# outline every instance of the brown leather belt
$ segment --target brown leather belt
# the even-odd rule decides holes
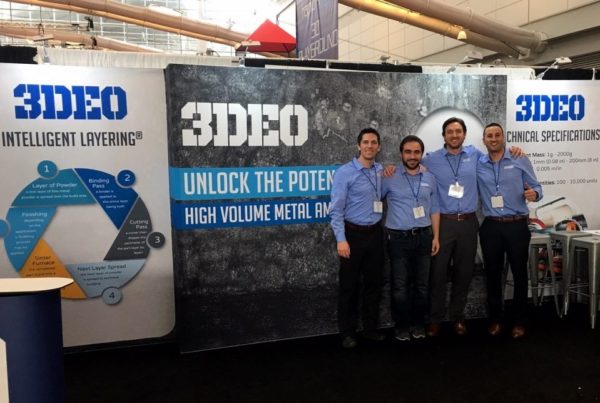
[[[501,222],[515,222],[519,221],[526,220],[529,218],[527,215],[513,215],[511,216],[488,216],[484,218],[494,221]]]
[[[473,212],[469,212],[471,213],[466,213],[448,214],[440,213],[440,217],[446,219],[457,221],[463,221],[472,218],[473,218],[477,215]]]
[[[374,224],[368,225],[360,225],[356,224],[346,221],[344,221],[345,227],[348,229],[356,231],[365,232],[371,232],[379,228],[381,228],[380,221]]]

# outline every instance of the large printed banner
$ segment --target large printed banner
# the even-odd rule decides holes
[[[174,300],[169,213],[167,146],[163,70],[124,70],[0,64],[0,167],[2,187],[0,204],[0,277],[69,277],[75,282],[62,290],[63,333],[65,346],[84,345],[158,337],[168,334],[174,328]]]
[[[299,58],[314,59],[338,59],[338,0],[296,0],[296,27],[297,53]]]
[[[577,228],[600,229],[600,214],[598,210],[596,197],[600,194],[600,184],[597,179],[600,168],[600,116],[597,111],[600,104],[600,83],[593,81],[546,81],[536,80],[528,81],[515,80],[509,81],[507,103],[507,142],[512,145],[518,145],[527,151],[538,177],[544,188],[544,199],[532,206],[532,214],[541,228]]]
[[[399,161],[398,145],[406,134],[420,134],[429,150],[442,144],[441,125],[446,118],[455,115],[463,117],[476,135],[468,139],[480,141],[483,122],[505,120],[506,78],[501,76],[478,76],[302,71],[169,65],[166,72],[169,142],[170,187],[176,290],[177,332],[182,350],[189,351],[336,332],[337,271],[338,261],[328,216],[331,179],[335,168],[355,156],[358,131],[365,127],[374,127],[381,133],[383,146],[380,161],[391,164]],[[482,297],[483,281],[475,281],[469,307],[469,316],[482,316],[484,301]],[[389,299],[382,300],[382,324],[389,323]]]

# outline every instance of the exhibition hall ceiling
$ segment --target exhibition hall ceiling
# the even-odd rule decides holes
[[[74,12],[18,3],[9,1],[0,1],[0,24],[23,24],[24,26],[37,28],[42,34],[44,30],[66,30],[114,39],[136,45],[148,47],[171,53],[182,54],[205,54],[230,55],[235,52],[231,47],[195,39],[176,34],[156,30],[101,17],[91,16]],[[179,15],[236,31],[251,34],[266,18],[274,22],[277,16],[291,1],[287,0],[122,0],[121,3],[148,8],[175,16]],[[17,45],[24,44],[26,40],[0,35],[0,45]],[[293,34],[294,27],[280,21],[280,25]],[[76,44],[54,43],[55,46],[79,46]]]

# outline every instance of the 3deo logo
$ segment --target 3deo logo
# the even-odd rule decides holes
[[[15,115],[17,119],[34,119],[38,118],[64,120],[72,117],[77,120],[99,120],[103,117],[110,120],[122,120],[127,114],[127,105],[126,92],[120,87],[76,86],[69,87],[58,85],[18,84],[14,90],[14,97],[20,100],[21,104],[15,106]]]
[[[181,108],[181,116],[183,120],[191,120],[191,128],[182,129],[182,146],[206,146],[212,141],[215,146],[240,146],[247,142],[249,146],[278,146],[282,144],[288,146],[301,146],[308,140],[308,113],[302,105],[286,105],[280,109],[278,105],[268,104],[248,104],[247,110],[237,103],[203,103],[189,102]],[[271,129],[269,122],[279,122],[279,130]],[[230,122],[235,122],[235,132],[230,134],[229,128]]]
[[[521,106],[521,110],[516,110],[516,121],[555,121],[582,120],[585,115],[585,98],[581,95],[519,95],[516,100],[517,107]]]

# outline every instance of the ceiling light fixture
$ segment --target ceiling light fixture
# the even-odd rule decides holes
[[[456,70],[459,65],[469,60],[482,60],[483,56],[481,52],[476,51],[472,50],[474,51],[469,51],[461,60],[449,68],[446,72],[447,73],[452,73]]]
[[[572,63],[572,60],[568,57],[557,57],[551,65],[547,67],[544,71],[536,76],[536,79],[540,80],[541,79],[545,76],[546,72],[551,69],[557,69],[559,64],[560,65]]]

